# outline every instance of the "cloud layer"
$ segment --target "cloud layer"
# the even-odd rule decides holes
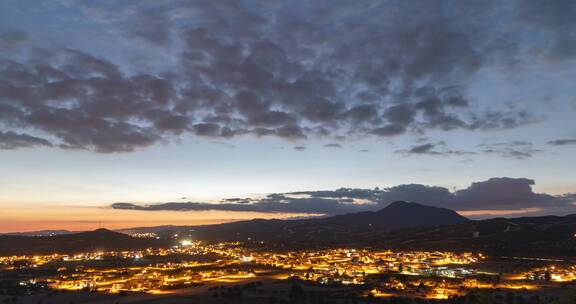
[[[572,145],[576,145],[576,139],[556,139],[558,140],[549,141],[548,144],[556,146]]]
[[[361,189],[343,188],[335,190],[295,192],[279,194],[271,194],[264,198],[238,198],[226,199],[219,203],[177,202],[140,205],[129,203],[115,203],[110,207],[117,209],[152,211],[164,210],[183,211],[214,210],[295,213],[322,214],[334,215],[353,212],[378,210],[395,201],[411,201],[433,206],[444,207],[459,211],[474,211],[481,215],[483,211],[499,211],[503,214],[510,210],[515,210],[513,214],[519,215],[518,210],[530,210],[525,213],[536,211],[541,214],[572,213],[576,212],[576,194],[568,194],[560,196],[534,192],[532,187],[535,183],[532,179],[500,177],[473,183],[467,188],[452,192],[448,188],[418,184],[407,184],[381,189]]]
[[[129,55],[132,49],[119,44],[116,54],[103,54],[86,48],[70,47],[63,42],[47,44],[46,31],[29,32],[18,29],[3,29],[0,34],[0,124],[5,131],[0,135],[0,149],[11,149],[40,146],[90,150],[103,153],[131,151],[188,135],[210,138],[228,138],[238,136],[274,136],[290,140],[301,140],[314,138],[391,137],[409,133],[422,134],[435,130],[489,131],[514,128],[537,121],[538,115],[525,109],[495,104],[480,104],[466,92],[471,76],[483,68],[498,66],[516,67],[528,62],[555,62],[574,59],[576,47],[574,41],[576,8],[573,1],[429,1],[331,1],[243,1],[221,2],[207,1],[141,2],[137,7],[122,1],[100,6],[94,2],[57,1],[46,5],[55,11],[76,9],[96,28],[103,28],[122,40],[102,41],[104,45],[126,40],[137,47],[147,61]],[[435,151],[421,146],[423,154]]]

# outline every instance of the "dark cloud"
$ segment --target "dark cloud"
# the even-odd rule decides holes
[[[201,123],[193,126],[193,130],[196,135],[202,136],[213,137],[217,137],[220,133],[220,127],[218,124],[210,123]]]
[[[570,201],[561,196],[554,196],[546,194],[535,193],[531,187],[535,184],[534,180],[523,178],[492,178],[486,181],[472,183],[472,185],[466,189],[461,190],[454,192],[454,198],[458,205],[463,210],[470,210],[477,209],[481,205],[489,209],[514,209],[538,207],[557,207],[569,203]]]
[[[328,143],[330,144],[325,144],[324,147],[331,148],[342,148],[342,145],[337,143]]]
[[[556,140],[550,141],[547,143],[550,145],[558,146],[569,145],[576,145],[576,139],[560,139]]]
[[[569,1],[550,4],[539,1],[512,1],[506,11],[498,1],[395,1],[391,3],[338,1],[334,2],[253,2],[178,1],[174,2],[148,2],[137,6],[127,2],[110,5],[89,2],[76,4],[75,9],[107,31],[138,45],[140,55],[131,57],[120,45],[114,54],[50,44],[34,44],[33,38],[48,39],[41,34],[13,30],[0,32],[0,125],[11,132],[29,130],[58,147],[105,152],[125,152],[172,140],[183,134],[214,138],[226,138],[243,135],[274,136],[290,140],[302,140],[317,137],[389,137],[412,133],[421,134],[437,130],[491,131],[514,128],[539,120],[533,113],[494,103],[490,106],[480,104],[467,93],[467,86],[478,70],[505,62],[523,63],[527,58],[537,60],[544,56],[555,61],[572,59],[574,52],[574,5]],[[527,32],[517,33],[509,24],[524,24]],[[56,2],[57,10],[70,8],[65,2]],[[534,33],[546,36],[540,39],[525,39]]]
[[[416,113],[415,109],[409,105],[405,104],[397,105],[392,106],[385,110],[384,115],[385,118],[392,123],[395,124],[404,126],[409,125],[414,121]]]
[[[423,141],[425,142],[416,145],[408,149],[402,149],[394,151],[397,153],[407,155],[421,155],[444,156],[461,156],[481,154],[494,155],[505,158],[524,159],[530,158],[543,151],[534,147],[533,143],[525,141],[512,141],[506,142],[486,143],[478,145],[479,151],[469,151],[449,149],[444,141],[434,142],[435,143]]]
[[[371,131],[371,133],[378,136],[385,137],[400,135],[406,132],[407,131],[405,126],[395,124],[391,124],[382,127],[376,128]]]
[[[145,205],[137,205],[129,203],[114,203],[111,208],[148,211],[165,210],[178,210],[183,211],[208,210],[303,213],[318,214],[340,214],[354,212],[378,210],[392,202],[401,200],[406,201],[412,201],[434,206],[444,207],[459,211],[506,210],[536,209],[543,214],[550,214],[572,212],[576,212],[576,194],[554,195],[533,192],[532,186],[536,183],[532,179],[500,177],[473,183],[467,188],[455,191],[442,187],[417,184],[407,184],[386,188],[365,189],[343,188],[335,190],[295,192],[269,195],[264,198],[238,198],[226,199],[219,203],[165,203]]]
[[[538,122],[541,119],[529,112],[524,110],[522,111],[516,111],[500,112],[488,111],[479,116],[474,116],[471,121],[467,126],[467,129],[474,130],[481,130],[485,131],[492,130],[503,130],[515,128],[522,125]]]
[[[260,200],[256,203],[247,202],[221,203],[216,204],[187,202],[188,203],[166,203],[143,206],[127,203],[116,203],[111,206],[115,209],[131,210],[154,211],[162,210],[183,211],[219,210],[228,211],[253,212],[280,213],[296,213],[319,214],[337,214],[353,212],[357,209],[355,205],[343,202],[333,199],[313,198],[299,199],[274,198],[268,198]]]
[[[151,8],[147,8],[137,11],[134,22],[139,27],[131,28],[127,28],[126,33],[127,36],[136,38],[155,46],[160,46],[164,47],[169,46],[172,42],[172,32],[171,19],[166,8],[155,6]]]
[[[412,147],[408,152],[410,153],[417,154],[424,154],[434,152],[433,150],[435,146],[434,144],[428,143],[429,144],[425,144]]]
[[[361,105],[356,105],[352,107],[342,115],[347,118],[351,120],[355,124],[372,121],[378,117],[378,107],[373,104],[359,104]]]
[[[519,11],[520,19],[526,26],[533,27],[546,31],[551,35],[553,42],[541,51],[551,60],[560,60],[573,59],[576,55],[576,25],[573,21],[576,15],[576,3],[569,0],[564,0],[553,2],[533,0],[523,2]]]
[[[21,148],[38,147],[44,146],[45,147],[51,147],[52,145],[50,142],[44,139],[26,134],[20,134],[9,131],[7,132],[0,132],[0,149],[8,150],[13,149]]]
[[[250,199],[244,198],[229,198],[225,199],[222,199],[221,202],[224,203],[241,203],[239,204],[249,203],[251,202]]]
[[[512,141],[508,142],[500,142],[496,143],[484,144],[478,145],[482,153],[496,155],[507,158],[524,159],[533,157],[534,155],[542,152],[542,150],[534,148],[534,146],[531,142],[521,141]]]
[[[434,143],[424,143],[416,145],[407,150],[397,150],[396,153],[407,155],[425,155],[448,156],[457,156],[470,155],[477,154],[474,152],[448,149],[445,142],[441,141]]]
[[[276,129],[275,134],[281,137],[289,139],[305,139],[306,137],[304,129],[299,126],[295,125],[286,125]]]
[[[3,43],[7,45],[13,46],[18,45],[28,40],[29,40],[30,36],[29,33],[23,31],[15,30],[11,30],[7,31],[4,31],[0,32],[0,43]]]

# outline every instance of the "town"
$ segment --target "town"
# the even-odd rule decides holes
[[[255,282],[269,282],[296,281],[329,287],[340,286],[350,286],[359,287],[361,297],[370,298],[409,297],[427,299],[448,299],[465,295],[472,291],[482,289],[502,291],[517,291],[529,293],[541,290],[546,295],[576,283],[576,265],[566,261],[527,263],[510,270],[504,270],[502,265],[510,265],[510,262],[498,262],[480,253],[466,253],[410,251],[375,251],[368,249],[340,248],[278,252],[249,248],[238,242],[212,244],[182,239],[176,247],[117,252],[102,252],[68,255],[64,254],[0,257],[0,272],[3,284],[0,288],[0,295],[29,294],[40,294],[52,291],[79,291],[109,294],[142,294],[167,296],[198,290],[203,286],[205,292],[209,292],[210,288]]]

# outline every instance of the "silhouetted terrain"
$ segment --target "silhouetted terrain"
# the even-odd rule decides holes
[[[378,211],[374,212],[363,212],[336,216],[319,220],[317,220],[321,223],[344,225],[352,227],[364,227],[368,226],[373,228],[380,229],[415,227],[429,226],[448,225],[466,222],[470,220],[449,209],[428,206],[410,202],[397,201]]]
[[[299,220],[264,220],[260,219],[222,224],[194,227],[193,237],[208,240],[239,240],[243,241],[252,240],[294,245],[311,243],[319,245],[345,244],[358,237],[392,229],[415,227],[425,227],[463,223],[470,221],[453,211],[448,209],[427,206],[415,203],[401,202],[395,202],[379,211],[355,213],[330,217]]]
[[[367,244],[378,246],[382,245],[397,248],[457,250],[474,250],[496,255],[538,256],[547,257],[553,256],[564,257],[576,257],[576,215],[562,216],[525,217],[512,219],[500,218],[469,222],[455,225],[431,228],[404,229],[397,231],[384,232],[373,236],[368,240],[363,240]]]
[[[9,235],[0,236],[0,254],[43,253],[61,252],[66,253],[106,250],[121,250],[151,247],[169,246],[174,242],[171,238],[175,233],[182,237],[208,241],[241,241],[250,246],[268,246],[288,249],[339,246],[354,246],[379,248],[464,251],[478,251],[493,255],[560,257],[576,257],[576,215],[563,216],[528,217],[511,219],[499,218],[477,221],[468,220],[451,210],[427,206],[414,203],[396,202],[379,211],[356,213],[331,217],[297,220],[265,220],[259,219],[221,224],[191,227],[187,226],[168,226],[135,228],[124,230],[132,232],[153,232],[163,237],[163,240],[134,238],[124,234],[103,229],[87,232],[62,235],[37,237]]]
[[[66,253],[73,253],[103,251],[109,251],[139,249],[151,247],[160,247],[169,245],[169,241],[163,240],[134,238],[124,234],[104,229],[99,229],[94,231],[52,236],[32,236],[0,235],[0,255],[35,254]]]
[[[26,236],[51,236],[69,234],[75,233],[76,232],[65,230],[41,230],[39,231],[19,232],[10,233],[6,233],[5,235]]]
[[[436,250],[479,251],[494,255],[545,256],[557,256],[565,257],[576,256],[576,215],[560,216],[527,217],[510,219],[499,218],[476,221],[467,220],[450,210],[430,207],[413,203],[397,202],[377,212],[367,212],[337,216],[328,218],[291,221],[283,220],[256,220],[198,227],[191,233],[193,237],[206,240],[251,241],[255,244],[263,240],[267,246],[277,246],[289,248],[302,248],[322,246],[366,246],[380,248]]]

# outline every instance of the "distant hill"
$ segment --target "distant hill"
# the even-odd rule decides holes
[[[319,244],[346,243],[349,238],[355,239],[359,235],[369,234],[402,228],[415,227],[427,227],[443,225],[450,225],[467,222],[468,219],[451,210],[400,201],[393,203],[379,211],[354,213],[324,218],[318,218],[298,220],[265,220],[261,219],[213,225],[195,227],[191,235],[196,238],[208,240],[255,240],[289,244],[300,244],[305,245],[309,243]]]
[[[387,212],[380,211],[372,213],[353,214],[323,219],[296,221],[268,220],[257,220],[201,227],[196,228],[193,237],[210,240],[232,240],[249,241],[255,246],[260,246],[259,242],[264,242],[263,246],[285,248],[306,248],[340,246],[366,247],[386,249],[469,251],[482,252],[492,256],[545,257],[576,258],[576,215],[512,218],[514,219],[499,218],[475,221],[450,217],[452,224],[441,225],[429,218],[424,222],[413,222],[402,224],[403,219],[408,221],[402,212],[395,213],[399,210],[407,210],[412,207],[420,208],[416,205],[406,208],[405,204],[397,210],[395,204]],[[388,219],[388,216],[398,216],[386,223],[399,223],[396,225],[385,225],[378,219]]]
[[[104,229],[100,229],[93,231],[50,236],[33,236],[11,235],[0,235],[0,255],[35,254],[68,253],[107,251],[142,249],[150,247],[160,247],[169,246],[169,242],[165,240],[147,239],[134,238],[124,234]]]
[[[283,248],[305,248],[335,246],[357,246],[379,248],[402,249],[477,251],[496,256],[511,256],[576,257],[576,215],[511,218],[499,218],[475,221],[467,219],[448,209],[437,208],[414,203],[396,202],[379,211],[356,213],[318,219],[296,220],[264,220],[260,219],[222,224],[193,227],[170,227],[171,232],[180,233],[197,239],[213,241],[223,240],[248,242],[256,246],[262,242],[267,246],[273,246]]]
[[[503,218],[497,218],[478,221],[471,221],[455,225],[436,227],[432,229],[422,228],[413,228],[394,231],[389,231],[371,235],[367,238],[360,241],[365,244],[372,245],[385,244],[389,247],[396,248],[450,250],[468,251],[473,250],[500,256],[516,256],[567,257],[576,258],[576,215],[561,216],[524,217],[511,219]]]
[[[378,211],[374,212],[363,212],[350,214],[340,215],[320,220],[320,222],[344,225],[348,226],[361,227],[369,226],[382,229],[429,226],[449,225],[461,223],[469,221],[468,219],[449,209],[429,206],[411,202],[397,201]]]
[[[14,254],[51,253],[55,252],[70,253],[104,250],[122,250],[169,246],[172,245],[174,235],[209,241],[242,241],[251,246],[262,246],[266,248],[291,249],[342,246],[352,246],[388,249],[478,251],[494,256],[553,257],[576,257],[576,215],[512,218],[514,219],[499,218],[476,221],[469,220],[448,209],[427,206],[415,203],[395,202],[379,211],[356,213],[323,218],[292,220],[267,220],[259,219],[221,224],[200,226],[168,226],[133,228],[125,231],[132,233],[153,232],[166,238],[161,240],[134,238],[124,234],[103,229],[94,231],[61,235],[36,237],[11,235],[0,235],[0,255]]]
[[[6,235],[11,235],[30,236],[51,236],[67,234],[76,233],[71,231],[65,230],[40,230],[40,231],[21,232],[7,233],[3,234]]]

